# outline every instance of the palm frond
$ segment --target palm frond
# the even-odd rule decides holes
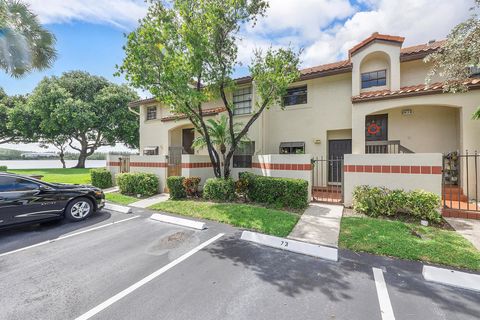
[[[31,12],[26,4],[18,1],[4,0],[0,0],[0,67],[14,77],[20,77],[33,70],[42,70],[51,67],[57,56],[55,48],[56,38],[41,25],[36,15]]]

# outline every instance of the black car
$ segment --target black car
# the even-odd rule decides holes
[[[80,221],[85,219],[104,206],[105,198],[101,189],[92,186],[84,185],[73,185],[50,183],[45,182],[29,177],[7,173],[0,173],[0,227],[15,225],[19,224],[36,223],[56,219],[66,218],[71,221]]]

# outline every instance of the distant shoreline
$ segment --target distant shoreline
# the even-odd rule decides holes
[[[29,159],[27,160],[0,160],[0,166],[7,166],[7,168],[12,170],[19,169],[58,169],[62,168],[61,160],[48,159],[50,160],[33,160]],[[91,168],[106,167],[106,160],[86,160],[86,168]],[[77,164],[77,160],[65,160],[67,168],[73,167]]]

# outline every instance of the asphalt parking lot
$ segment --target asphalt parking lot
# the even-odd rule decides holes
[[[88,220],[78,223],[56,223],[24,227],[0,231],[0,285],[2,305],[0,309],[0,319],[236,319],[480,319],[480,293],[425,282],[421,274],[421,264],[341,251],[338,263],[265,247],[240,240],[240,229],[207,221],[208,229],[200,231],[180,227],[151,220],[149,211],[137,210],[127,215],[104,210]]]

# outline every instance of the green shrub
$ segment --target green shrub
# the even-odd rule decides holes
[[[220,178],[211,178],[207,179],[203,189],[203,197],[208,200],[221,201],[231,201],[235,200],[235,184],[234,180],[230,178],[226,179]]]
[[[406,210],[411,214],[416,217],[423,219],[435,221],[440,221],[441,219],[440,206],[441,208],[441,200],[439,196],[432,193],[421,190],[415,190],[407,193],[406,205],[405,206]]]
[[[355,211],[363,213],[372,217],[376,217],[384,215],[387,216],[391,216],[397,214],[400,208],[403,195],[403,191],[398,191],[396,190],[390,194],[390,190],[385,188],[364,186],[358,186],[353,193],[353,199]]]
[[[91,179],[91,183],[92,185],[102,189],[109,188],[113,186],[112,177],[111,172],[105,169],[91,169],[90,172]]]
[[[169,190],[170,195],[170,199],[182,199],[186,198],[187,194],[186,193],[184,185],[183,187],[183,182],[185,178],[180,176],[171,176],[167,178],[167,186]]]
[[[248,191],[248,196],[251,201],[264,204],[273,205],[277,207],[283,207],[297,209],[301,209],[307,207],[308,203],[308,182],[302,179],[280,178],[257,176],[252,177],[247,175],[247,179],[250,179]]]
[[[191,197],[195,197],[198,196],[198,189],[201,179],[200,177],[188,177],[183,180],[182,184],[184,188],[187,195],[187,196]]]
[[[413,216],[420,219],[424,219],[434,221],[438,221],[442,218],[439,210],[441,204],[440,197],[432,193],[423,191],[412,191],[406,192],[402,190],[390,190],[386,188],[363,186],[359,186],[354,189],[353,196],[353,208],[357,211],[373,217],[384,216],[393,216],[401,213]]]
[[[6,167],[8,166],[0,166],[0,172],[6,172],[8,168]]]
[[[154,195],[158,193],[159,185],[159,180],[155,174],[147,173],[123,173],[121,174],[117,174],[116,177],[117,183],[122,194],[133,195],[150,196]]]

